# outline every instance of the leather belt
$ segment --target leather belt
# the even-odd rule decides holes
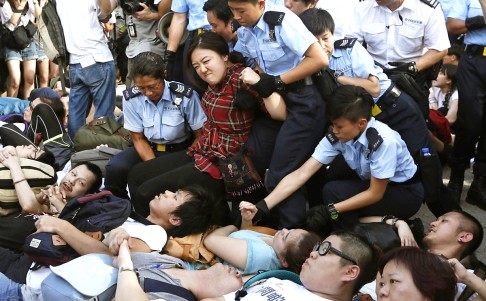
[[[314,84],[314,83],[311,76],[308,76],[303,79],[300,80],[286,85],[285,87],[286,91],[290,91],[304,86],[309,86]]]
[[[483,56],[486,56],[486,46],[478,45],[466,45],[464,50],[466,53]]]
[[[397,88],[395,84],[392,83],[385,93],[383,94],[375,104],[372,109],[372,115],[375,116],[379,115],[382,111],[386,110],[387,107],[393,103],[399,98],[401,94],[401,90]]]

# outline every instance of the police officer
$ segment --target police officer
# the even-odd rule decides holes
[[[198,138],[201,134],[201,128],[207,118],[201,106],[199,98],[196,92],[180,83],[164,81],[164,62],[159,55],[149,52],[144,52],[134,58],[133,71],[135,86],[125,91],[123,103],[124,113],[124,127],[131,132],[133,145],[124,150],[112,158],[106,167],[105,187],[116,195],[127,198],[126,186],[128,174],[131,168],[138,163],[172,152],[184,151],[191,143],[191,130]]]
[[[473,168],[474,178],[467,195],[466,201],[477,205],[486,210],[486,116],[483,109],[486,104],[486,27],[482,10],[478,0],[456,1],[450,11],[446,26],[450,33],[457,34],[465,33],[465,52],[461,57],[457,72],[459,97],[460,101],[456,126],[456,136],[452,156],[449,161],[451,168],[451,175],[448,188],[455,193],[456,198],[460,199],[463,183],[465,169],[469,168],[470,159],[474,157],[475,161]]]
[[[410,73],[422,89],[424,94],[424,99],[420,104],[425,117],[429,113],[427,98],[430,81],[436,78],[436,74],[426,74],[432,70],[425,71],[442,60],[450,46],[442,12],[438,6],[439,2],[434,0],[377,0],[375,1],[364,1],[355,6],[353,20],[346,36],[356,38],[361,42],[366,42],[368,51],[375,61],[387,69]],[[427,51],[423,52],[426,47]]]
[[[171,0],[165,0],[163,1],[154,1],[154,5],[156,5],[157,10],[153,7],[141,2],[139,4],[143,9],[139,11],[125,10],[125,21],[130,41],[126,49],[126,55],[128,58],[128,72],[125,83],[127,87],[131,87],[133,84],[133,80],[131,72],[134,57],[143,52],[153,52],[161,56],[165,54],[165,46],[160,39],[157,39],[156,32],[159,19],[170,10]],[[126,0],[121,3],[127,2]]]
[[[191,42],[193,37],[205,31],[210,31],[210,26],[207,20],[206,12],[203,10],[203,6],[200,0],[173,0],[172,2],[171,9],[174,13],[169,30],[169,39],[164,59],[167,63],[167,80],[178,80],[183,82],[186,84],[190,83],[188,77],[182,73],[181,67],[186,65],[185,61],[187,49]],[[176,60],[176,53],[183,36],[186,29],[189,31],[189,35],[185,43],[184,48],[182,66],[180,64],[181,62]]]
[[[289,10],[281,6],[267,6],[264,0],[231,0],[227,2],[234,15],[234,19],[240,23],[242,27],[238,29],[238,42],[235,47],[236,51],[240,52],[246,57],[255,59],[264,73],[260,73],[260,81],[254,85],[254,89],[258,91],[262,97],[267,97],[274,92],[280,93],[283,97],[287,107],[288,115],[281,128],[276,139],[267,177],[267,189],[272,190],[283,177],[294,170],[303,163],[323,136],[325,122],[325,109],[324,104],[309,76],[321,69],[326,67],[328,63],[327,57],[315,38],[305,27],[297,16]],[[305,222],[306,204],[304,196],[300,190],[287,197],[287,201],[279,205],[278,210],[280,214],[280,227],[299,227]],[[259,156],[256,151],[254,155]]]
[[[272,208],[298,189],[315,173],[324,165],[330,164],[338,155],[342,155],[350,168],[354,170],[357,176],[329,182],[324,186],[323,197],[326,202],[324,220],[333,221],[334,226],[342,228],[349,228],[358,223],[359,216],[381,216],[390,214],[404,218],[408,218],[412,216],[420,209],[424,195],[424,190],[422,184],[416,175],[417,167],[404,142],[398,133],[392,130],[385,124],[371,117],[371,109],[374,104],[372,96],[361,87],[353,86],[340,86],[336,90],[327,102],[327,115],[333,125],[332,132],[326,135],[315,149],[311,157],[299,168],[285,177],[277,186],[264,200],[257,204],[259,211],[263,208]]]

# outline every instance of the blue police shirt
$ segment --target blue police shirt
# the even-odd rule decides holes
[[[243,57],[245,58],[246,66],[251,68],[255,70],[256,69],[256,65],[255,60],[247,57]],[[230,54],[233,50],[234,52],[234,45],[233,41],[228,41],[230,42],[227,42],[229,49]]]
[[[281,6],[272,6],[266,5],[264,12],[273,11],[284,12],[285,14],[281,25],[275,25],[275,40],[270,38],[270,27],[263,19],[263,15],[254,27],[240,27],[237,32],[238,37],[238,41],[235,46],[235,50],[241,53],[246,57],[251,58],[256,60],[265,73],[272,75],[280,75],[292,69],[303,60],[303,57],[308,48],[317,40],[313,34],[309,32],[302,22],[299,17],[286,8]]]
[[[207,15],[203,8],[203,3],[206,1],[196,0],[173,0],[171,6],[171,10],[177,13],[187,13],[188,21],[187,30],[192,31],[201,28],[211,29],[211,27],[207,20]]]
[[[322,164],[330,164],[337,155],[342,154],[345,160],[351,169],[355,170],[359,177],[363,180],[368,180],[372,177],[379,179],[389,179],[394,182],[404,182],[412,178],[416,172],[417,168],[404,142],[398,133],[390,128],[385,124],[376,120],[372,117],[368,123],[366,130],[371,127],[375,128],[383,139],[383,143],[372,153],[369,159],[366,158],[368,143],[365,132],[357,139],[343,143],[339,141],[332,145],[326,137],[322,139],[311,156]]]
[[[352,47],[344,48],[335,48],[332,53],[329,63],[329,68],[334,71],[341,71],[346,76],[356,78],[362,78],[367,79],[370,74],[378,78],[380,87],[380,92],[379,96],[374,98],[375,104],[390,86],[392,82],[383,72],[382,68],[378,67],[371,56],[359,42],[355,42]],[[341,40],[346,42],[346,39]]]
[[[191,98],[184,97],[179,109],[172,103],[177,96],[169,90],[169,82],[164,81],[165,86],[162,98],[156,105],[150,100],[142,94],[129,99],[123,99],[124,117],[124,126],[127,130],[140,133],[143,132],[144,136],[150,141],[159,144],[171,144],[183,142],[189,138],[190,133],[187,133],[185,127],[183,113],[185,114],[188,123],[192,130],[196,130],[202,128],[203,124],[206,120],[206,116],[202,108],[198,94],[194,91]]]
[[[463,0],[459,1],[455,1],[449,13],[448,17],[451,18],[462,20],[472,17],[479,16],[483,16],[482,10],[480,4],[478,0]],[[471,45],[473,44],[478,45],[482,45],[486,46],[486,27],[481,29],[466,32],[464,40],[464,44]]]

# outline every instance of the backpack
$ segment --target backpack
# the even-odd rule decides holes
[[[56,184],[57,180],[57,175],[53,167],[45,163],[30,159],[20,158],[20,165],[24,175],[28,183],[36,195],[40,190],[40,189],[48,185]],[[0,216],[4,216],[14,212],[20,211],[21,207],[18,201],[18,197],[11,176],[10,169],[1,164],[0,165]]]
[[[124,128],[117,121],[110,117],[102,117],[95,119],[80,128],[77,132],[74,138],[74,147],[76,151],[80,151],[89,149],[93,149],[102,144],[106,144],[110,147],[122,150],[128,147],[131,137],[129,131]]]
[[[69,54],[67,50],[63,29],[60,19],[57,13],[56,0],[47,0],[42,9],[42,13],[38,19],[38,29],[45,53],[48,58],[59,66],[60,78],[63,92],[66,94],[66,89],[65,74],[67,74],[67,67],[69,60]]]
[[[435,137],[442,141],[445,144],[450,144],[452,141],[452,135],[450,126],[449,122],[441,112],[437,110],[430,109],[429,113],[429,117],[432,123],[428,122],[429,129]]]
[[[79,230],[96,239],[103,240],[103,234],[123,224],[130,215],[131,207],[130,201],[114,196],[109,190],[93,194],[79,197],[73,199],[68,202],[61,212],[58,217],[68,221],[72,224]],[[55,266],[69,261],[80,256],[78,253],[68,245],[64,241],[60,236],[52,233],[43,232],[39,232],[30,235],[26,238],[23,249],[36,263],[43,265],[51,265]]]

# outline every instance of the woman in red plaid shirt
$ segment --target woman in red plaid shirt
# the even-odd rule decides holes
[[[189,59],[185,70],[195,69],[198,76],[208,84],[206,91],[201,99],[203,108],[208,117],[203,127],[203,133],[198,142],[189,148],[187,154],[175,154],[154,159],[137,165],[129,175],[129,186],[133,201],[138,203],[138,208],[142,204],[148,204],[156,194],[167,189],[175,189],[191,184],[201,184],[218,196],[224,196],[224,186],[221,173],[218,167],[220,159],[224,159],[235,156],[248,138],[253,121],[258,111],[262,111],[275,119],[284,120],[286,116],[286,108],[282,98],[279,94],[275,93],[267,98],[263,99],[253,90],[249,86],[253,75],[258,82],[258,75],[250,69],[245,67],[243,57],[237,54],[230,54],[226,41],[220,36],[211,32],[200,34],[191,44],[188,53]],[[247,73],[244,84],[240,78],[243,73]]]

